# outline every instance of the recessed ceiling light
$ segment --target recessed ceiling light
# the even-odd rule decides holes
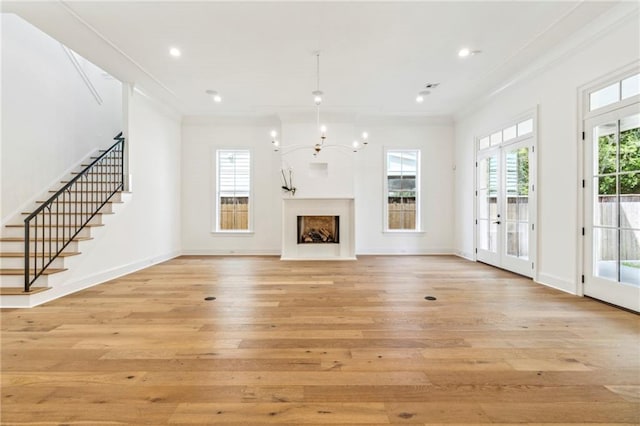
[[[463,48],[459,50],[458,55],[459,57],[463,57],[463,58],[475,55],[481,53],[481,50],[471,50],[468,48]]]
[[[220,95],[217,91],[212,90],[208,89],[210,90],[206,90],[206,93],[211,96],[214,102],[219,103],[223,100],[222,99]]]
[[[418,103],[422,103],[424,101],[424,97],[430,94],[430,91],[428,91],[424,90],[424,91],[419,92],[416,98],[416,102]]]
[[[174,47],[173,47],[169,49],[169,54],[174,57],[179,57],[181,56],[181,52],[178,48]]]

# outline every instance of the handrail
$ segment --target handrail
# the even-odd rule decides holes
[[[113,139],[117,142],[100,155],[24,219],[25,229],[24,270],[24,291],[28,292],[33,283],[87,225],[104,205],[119,191],[124,187],[124,138],[121,132]],[[33,256],[30,255],[33,247]]]

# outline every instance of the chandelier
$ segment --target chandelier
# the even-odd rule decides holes
[[[362,132],[360,139],[355,139],[350,145],[334,144],[325,144],[327,137],[327,128],[324,124],[320,124],[320,108],[323,98],[323,92],[320,88],[320,52],[317,51],[313,53],[316,57],[316,90],[312,91],[313,101],[316,107],[316,115],[317,141],[310,146],[313,150],[313,155],[316,156],[321,152],[323,148],[334,147],[349,149],[355,152],[362,148],[366,147],[368,143],[368,132]],[[277,138],[278,134],[276,130],[271,130],[271,141],[274,151],[280,151],[280,143]],[[291,145],[286,147],[288,152],[309,147],[308,145],[299,144],[297,145]]]

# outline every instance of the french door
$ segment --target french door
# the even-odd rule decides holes
[[[602,300],[640,312],[640,104],[633,104],[595,117],[585,121],[585,191],[584,294]]]
[[[476,173],[476,234],[477,260],[530,277],[533,277],[535,238],[533,221],[535,213],[534,180],[535,167],[532,136],[512,143],[488,149],[478,151]]]

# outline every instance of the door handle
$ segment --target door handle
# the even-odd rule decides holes
[[[501,221],[495,221],[492,223],[497,224],[501,224]]]

